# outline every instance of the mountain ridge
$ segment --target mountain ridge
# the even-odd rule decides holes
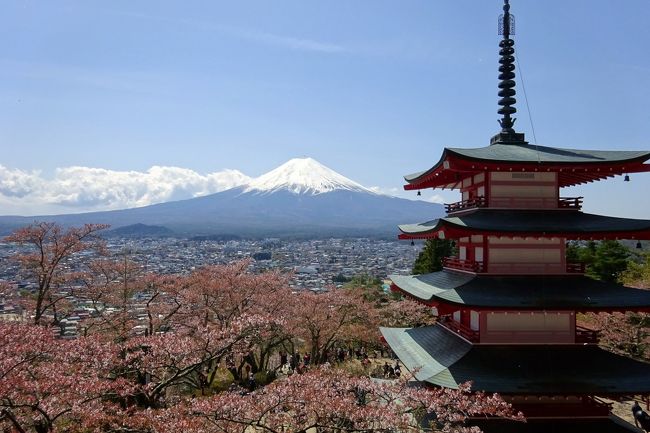
[[[376,193],[324,166],[311,158],[292,160],[244,185],[205,196],[127,209],[37,217],[0,217],[0,231],[4,233],[37,220],[44,220],[58,222],[64,225],[78,225],[86,223],[101,223],[110,224],[112,229],[139,224],[165,227],[180,236],[234,235],[252,237],[269,237],[378,236],[385,237],[396,236],[398,224],[426,220],[442,215],[442,205],[410,200]]]

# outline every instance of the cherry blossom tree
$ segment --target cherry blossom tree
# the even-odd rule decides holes
[[[171,275],[157,275],[145,272],[140,265],[125,254],[118,258],[103,258],[94,260],[89,263],[86,270],[79,278],[83,284],[83,290],[78,290],[78,296],[90,305],[93,313],[91,317],[83,321],[83,334],[94,333],[120,342],[140,333],[152,335],[170,327],[173,316],[181,310],[181,293],[186,287],[183,278]]]
[[[75,280],[85,283],[78,293],[96,307],[96,316],[87,323],[87,332],[72,340],[55,338],[50,328],[33,324],[0,322],[0,430],[23,433],[86,432],[124,433],[201,432],[247,433],[252,428],[271,433],[304,433],[308,431],[382,433],[397,431],[420,432],[424,414],[434,414],[434,428],[449,432],[469,430],[465,423],[468,416],[486,415],[520,419],[499,396],[471,393],[468,384],[457,390],[425,388],[403,381],[380,382],[328,368],[317,368],[279,380],[249,392],[234,384],[230,390],[220,392],[211,387],[216,375],[225,366],[239,374],[243,364],[265,369],[272,354],[287,341],[305,341],[315,363],[322,363],[334,345],[369,339],[380,319],[375,305],[351,290],[333,290],[322,295],[309,292],[292,293],[287,283],[288,276],[277,272],[249,273],[249,261],[202,268],[186,276],[161,276],[145,274],[138,265],[126,259],[93,258],[82,274],[74,273]],[[67,270],[53,270],[49,290],[66,279]],[[407,308],[393,314],[390,320],[400,321],[416,313]],[[144,321],[146,332],[133,332],[135,326]],[[86,247],[76,246],[70,250],[85,251]]]
[[[498,396],[471,393],[469,384],[463,385],[459,390],[427,388],[423,386],[414,386],[406,380],[381,383],[365,377],[353,377],[340,370],[318,368],[271,384],[251,393],[229,392],[202,399],[196,399],[174,407],[158,415],[150,425],[173,432],[180,432],[188,428],[193,431],[210,431],[228,433],[244,433],[252,427],[257,431],[268,432],[303,433],[308,431],[386,433],[395,431],[406,432],[422,432],[424,416],[428,414],[435,430],[450,432],[479,431],[464,424],[469,416],[495,416],[519,420],[523,419],[522,415],[513,413],[512,408]]]
[[[79,424],[112,404],[106,398],[130,392],[130,387],[128,382],[112,376],[112,369],[117,362],[115,348],[91,338],[72,340],[55,340],[51,331],[45,327],[0,321],[0,425],[9,431],[42,433],[54,431],[61,425]]]
[[[609,350],[629,356],[642,359],[647,359],[650,345],[650,315],[647,313],[627,313],[615,312],[613,313],[587,314],[586,319],[589,327],[594,328],[599,331],[599,344]]]
[[[36,287],[33,302],[30,306],[33,314],[34,324],[41,324],[46,313],[52,314],[54,323],[59,322],[61,314],[57,309],[70,293],[58,292],[69,282],[77,277],[75,270],[70,268],[66,262],[74,257],[76,261],[80,260],[80,254],[84,252],[103,252],[105,243],[97,236],[97,232],[108,227],[107,225],[87,224],[82,227],[73,227],[66,229],[55,223],[37,222],[18,230],[4,238],[4,242],[11,242],[26,247],[25,251],[20,253],[15,257],[20,263],[26,278],[34,280]]]
[[[305,341],[310,351],[311,361],[317,364],[326,362],[329,354],[336,346],[353,342],[373,342],[378,341],[378,320],[375,307],[358,294],[345,289],[332,289],[325,293],[301,292],[296,295],[295,308],[291,317],[291,325],[297,335]]]
[[[424,304],[408,298],[398,300],[394,300],[385,304],[379,311],[382,326],[393,327],[407,327],[428,325],[433,324],[436,320],[431,307]]]
[[[201,327],[174,332],[131,338],[123,346],[124,358],[120,364],[119,371],[120,376],[134,381],[137,386],[135,403],[139,408],[160,408],[166,405],[166,399],[170,393],[180,395],[189,394],[198,389],[203,395],[213,379],[214,370],[229,357],[245,355],[250,349],[250,344],[269,324],[269,317],[243,315],[231,322],[227,328],[219,328],[211,324]]]
[[[245,260],[226,265],[204,267],[192,273],[187,279],[187,288],[183,295],[184,308],[178,318],[184,323],[179,323],[177,327],[190,326],[212,326],[218,329],[227,329],[233,321],[244,315],[252,315],[268,318],[266,327],[250,339],[250,347],[242,356],[230,357],[228,364],[229,370],[236,380],[241,380],[244,366],[248,363],[253,373],[268,369],[270,359],[276,349],[293,336],[285,318],[290,316],[296,301],[288,286],[288,275],[269,271],[259,274],[247,272],[251,261]],[[211,367],[212,375],[217,371]]]

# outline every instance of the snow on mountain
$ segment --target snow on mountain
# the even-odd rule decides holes
[[[244,192],[270,193],[282,190],[287,190],[295,194],[306,194],[315,195],[338,190],[354,191],[375,194],[374,192],[347,178],[311,158],[294,158],[273,170],[249,182],[245,187]]]

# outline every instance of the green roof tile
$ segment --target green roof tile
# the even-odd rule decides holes
[[[633,309],[650,307],[650,291],[628,287],[614,283],[608,283],[577,275],[555,276],[501,276],[475,275],[447,270],[423,275],[405,276],[393,275],[389,276],[395,285],[408,294],[425,301],[433,300],[480,308],[565,309]]]

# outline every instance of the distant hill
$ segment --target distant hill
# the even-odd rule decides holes
[[[110,230],[105,233],[107,236],[128,237],[166,237],[173,236],[174,232],[166,227],[153,225],[149,225],[141,223],[138,223],[120,227]]]
[[[443,215],[442,205],[393,197],[375,193],[309,158],[292,160],[243,186],[203,197],[123,210],[37,217],[0,217],[0,231],[6,232],[36,220],[55,221],[65,225],[79,225],[85,223],[101,223],[110,224],[114,230],[124,228],[126,233],[147,231],[146,227],[157,226],[183,236],[294,237],[299,238],[342,236],[396,237],[398,224],[426,221]]]

